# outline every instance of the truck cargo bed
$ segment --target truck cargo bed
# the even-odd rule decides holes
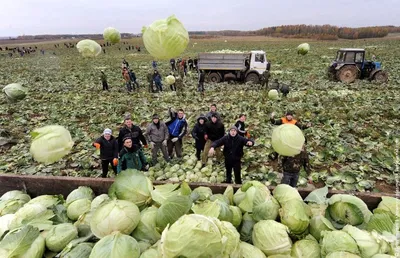
[[[229,53],[225,54],[219,53],[199,53],[199,61],[198,66],[200,70],[241,70],[245,68],[245,58],[250,55],[243,53],[241,54],[237,54]]]
[[[14,175],[2,174],[0,177],[0,195],[1,195],[10,190],[24,190],[33,197],[46,194],[61,194],[65,197],[73,190],[80,186],[87,186],[92,188],[96,195],[107,193],[109,188],[115,179],[109,178],[94,178],[80,177],[34,176]],[[370,209],[375,209],[381,200],[381,196],[385,196],[396,197],[396,194],[386,193],[357,192],[353,194],[364,201]],[[214,193],[223,193],[228,184],[193,183],[189,184],[192,189],[201,186],[210,187]],[[299,188],[298,191],[304,199],[311,191],[307,189],[303,189]],[[328,195],[346,193],[342,191],[330,190]],[[154,181],[153,184],[158,185],[168,183],[164,181]],[[236,192],[240,185],[232,185]],[[272,191],[275,187],[268,187]]]

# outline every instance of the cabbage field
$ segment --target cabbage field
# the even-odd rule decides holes
[[[256,143],[255,147],[246,149],[242,173],[243,181],[256,180],[277,186],[282,176],[278,161],[271,161],[268,157],[273,151],[270,138],[274,127],[268,120],[273,111],[279,116],[290,110],[294,110],[297,118],[303,123],[312,122],[312,128],[304,130],[312,168],[311,177],[314,185],[349,191],[377,191],[394,192],[398,162],[400,109],[399,40],[392,39],[341,41],[308,41],[311,50],[305,55],[299,55],[297,47],[304,41],[257,37],[236,38],[191,39],[182,57],[195,57],[198,53],[226,50],[243,51],[264,50],[271,64],[271,81],[276,78],[292,87],[287,98],[269,99],[267,90],[251,84],[205,84],[205,97],[197,93],[197,74],[191,71],[186,78],[183,96],[179,96],[165,85],[163,93],[153,94],[148,92],[146,75],[151,69],[152,58],[146,51],[140,38],[124,39],[118,44],[105,47],[105,51],[92,58],[83,57],[76,48],[66,48],[62,41],[56,49],[53,42],[27,43],[19,46],[36,46],[45,50],[45,56],[39,52],[21,57],[0,55],[1,68],[0,79],[0,89],[11,83],[19,83],[27,90],[25,98],[16,102],[9,101],[4,93],[0,97],[0,173],[39,175],[100,177],[101,173],[98,155],[91,144],[107,128],[111,128],[116,136],[126,113],[131,113],[134,123],[144,129],[151,120],[152,114],[157,113],[166,121],[168,108],[183,108],[191,130],[199,114],[207,112],[210,105],[215,102],[227,128],[234,123],[241,112],[247,114],[247,126]],[[343,47],[366,48],[368,60],[375,55],[389,75],[389,83],[382,85],[367,81],[357,81],[350,85],[328,81],[326,74],[327,68],[337,49]],[[189,134],[184,139],[184,159],[167,164],[161,162],[146,173],[151,179],[194,182],[220,182],[224,180],[224,166],[211,160],[203,170],[194,157],[194,141]],[[53,124],[63,126],[69,130],[74,144],[70,153],[58,162],[48,165],[34,161],[29,151],[32,140],[30,132],[39,127]],[[121,62],[124,57],[135,72],[141,87],[139,91],[127,94],[121,73]],[[160,74],[165,78],[170,72],[169,61],[158,61]],[[110,92],[103,92],[100,79],[101,69],[108,77]],[[307,187],[307,175],[302,171],[298,186]],[[127,50],[128,45],[141,46],[143,51]]]
[[[129,169],[121,172],[108,190],[108,194],[95,195],[91,187],[81,186],[73,190],[65,197],[58,195],[41,195],[34,198],[22,191],[14,190],[7,192],[0,197],[0,257],[37,258],[119,258],[123,257],[138,258],[319,258],[392,258],[399,257],[399,212],[400,200],[393,197],[382,197],[377,207],[371,211],[363,201],[356,196],[345,194],[336,194],[328,198],[328,188],[324,187],[314,190],[303,200],[297,190],[285,184],[280,184],[271,192],[268,187],[257,181],[248,181],[235,192],[230,184],[220,193],[213,193],[210,188],[202,186],[192,190],[187,183],[155,185],[139,171]]]

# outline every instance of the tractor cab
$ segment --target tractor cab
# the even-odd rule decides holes
[[[329,76],[330,78],[342,81],[342,82],[349,83],[353,82],[357,79],[363,79],[367,78],[371,80],[376,80],[382,82],[387,82],[387,73],[381,70],[381,62],[369,61],[365,60],[365,49],[353,48],[342,48],[337,51],[336,59],[332,62],[328,70]]]

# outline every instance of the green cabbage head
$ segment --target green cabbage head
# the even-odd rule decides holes
[[[46,247],[50,250],[54,252],[59,252],[63,250],[68,244],[69,242],[78,237],[78,231],[76,227],[72,224],[68,223],[63,223],[55,226],[50,230],[46,236]]]
[[[47,165],[58,161],[70,152],[74,144],[71,137],[70,133],[67,129],[62,126],[56,125],[49,125],[34,130],[31,132],[32,140],[30,152],[35,160],[39,162],[43,163]]]
[[[116,231],[111,234],[106,236],[98,241],[93,248],[89,258],[120,258],[124,257],[135,258],[140,258],[140,249],[138,244],[136,240],[132,237],[128,235],[121,234],[120,232]]]
[[[342,251],[347,252],[358,255],[360,254],[356,241],[347,233],[343,231],[323,231],[321,234],[322,240],[320,241],[321,247],[321,253],[323,257],[324,257],[330,254],[330,253]]]
[[[24,99],[26,97],[27,89],[21,86],[21,85],[17,83],[13,83],[8,85],[3,88],[3,91],[6,95],[7,99],[14,102]]]
[[[95,210],[93,215],[90,221],[90,227],[93,234],[99,238],[105,237],[115,231],[119,231],[124,234],[131,234],[138,224],[140,220],[140,212],[137,206],[129,201],[119,200],[113,200],[101,206]]]
[[[262,251],[268,256],[280,254],[285,254],[289,255],[291,251],[292,242],[288,234],[288,228],[284,225],[273,220],[263,220],[258,222],[254,225],[252,234],[253,244]]]
[[[301,44],[297,47],[298,53],[298,54],[305,55],[309,52],[310,48],[310,45],[307,43],[303,43]]]
[[[85,39],[78,42],[76,46],[79,52],[84,57],[94,57],[98,56],[101,52],[101,46],[95,41],[89,39]]]
[[[272,100],[277,100],[279,98],[279,94],[277,90],[275,89],[273,89],[269,91],[268,94],[268,98]]]
[[[113,44],[118,43],[119,43],[121,39],[121,35],[119,31],[116,29],[112,27],[109,27],[104,30],[103,35],[104,40],[105,40]]]
[[[171,85],[175,83],[175,77],[171,75],[169,75],[165,78],[167,79],[165,80],[167,85]]]
[[[305,140],[304,136],[301,130],[296,125],[288,124],[282,124],[274,129],[272,135],[272,146],[275,151],[279,154],[283,156],[294,156],[300,153],[304,144]]]
[[[154,21],[149,27],[143,27],[142,31],[143,35],[143,41],[146,49],[155,59],[165,60],[179,56],[186,48],[188,44],[189,40],[189,35],[187,31],[184,27],[182,23],[173,15],[166,19],[162,19]]]
[[[296,242],[294,244],[291,251],[291,256],[294,258],[301,258],[305,257],[310,258],[320,258],[320,247],[318,243],[318,242],[311,240],[304,239]]]

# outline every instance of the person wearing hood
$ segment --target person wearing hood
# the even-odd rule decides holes
[[[287,111],[284,117],[281,118],[276,120],[274,119],[275,115],[274,111],[271,115],[270,120],[271,124],[275,125],[290,124],[295,125],[301,129],[306,129],[310,127],[311,127],[311,123],[306,123],[308,124],[304,125],[300,123],[295,119],[293,118],[294,112],[292,111]]]
[[[141,148],[141,143],[143,144],[146,149],[147,147],[147,142],[140,127],[134,125],[132,121],[130,116],[129,115],[125,117],[124,122],[124,126],[120,129],[118,137],[118,144],[119,150],[121,150],[123,146],[123,139],[126,137],[130,137],[132,140],[133,144],[139,145]]]
[[[100,150],[100,155],[102,170],[102,177],[105,178],[107,177],[109,166],[110,163],[112,167],[112,168],[115,173],[117,173],[118,155],[118,147],[116,138],[112,135],[112,130],[107,128],[103,132],[102,136],[97,139],[96,140],[93,144],[93,146]]]
[[[170,107],[168,111],[169,112],[170,120],[165,124],[168,128],[169,133],[169,137],[167,143],[169,157],[172,158],[173,150],[175,149],[176,156],[179,158],[183,157],[182,156],[182,146],[183,148],[182,138],[186,135],[187,131],[187,123],[183,109],[179,109],[178,112],[173,112]]]
[[[238,129],[234,126],[232,126],[229,131],[229,133],[220,139],[214,142],[213,143],[208,153],[211,157],[214,153],[216,148],[224,146],[223,152],[225,159],[226,177],[226,181],[223,183],[232,183],[232,170],[233,168],[235,179],[235,184],[242,184],[241,177],[241,159],[243,156],[243,147],[246,146],[250,147],[254,145],[254,141],[250,139],[247,139],[239,135],[238,134]]]
[[[196,155],[198,161],[202,160],[201,159],[201,151],[204,150],[205,145],[206,141],[204,137],[205,133],[205,124],[207,120],[207,119],[202,113],[197,120],[197,122],[192,130],[191,134],[194,139],[195,139]]]
[[[167,150],[167,142],[169,134],[168,129],[168,128],[165,123],[159,120],[159,116],[155,113],[152,118],[152,123],[149,124],[146,130],[146,134],[152,151],[152,165],[155,165],[157,162],[157,156],[160,149],[161,149],[164,159],[168,162],[169,162],[169,158]]]
[[[205,166],[207,162],[209,149],[211,148],[212,143],[218,140],[224,136],[225,132],[225,128],[223,124],[219,119],[217,114],[213,114],[211,117],[211,120],[208,121],[205,126],[205,133],[204,138],[206,142],[205,145],[202,160],[202,165]],[[220,161],[222,157],[222,154],[220,148],[216,148],[217,160]]]
[[[120,157],[117,168],[117,172],[118,174],[122,171],[129,169],[143,170],[147,170],[149,166],[148,166],[146,158],[142,150],[139,145],[133,143],[132,139],[129,137],[125,137],[123,140],[123,147],[119,155]]]

